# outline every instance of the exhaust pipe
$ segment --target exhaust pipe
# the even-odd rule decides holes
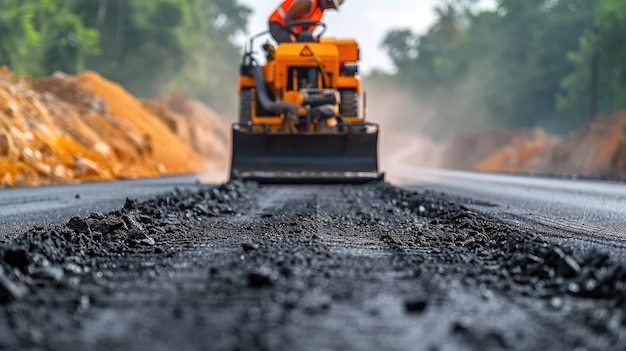
[[[264,109],[278,114],[283,113],[290,113],[297,116],[301,114],[300,113],[302,108],[296,104],[284,102],[275,102],[270,99],[265,86],[263,73],[260,66],[254,64],[253,69],[253,73],[257,92],[257,96],[260,102]]]

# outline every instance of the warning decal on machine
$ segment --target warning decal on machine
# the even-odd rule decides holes
[[[307,46],[306,45],[300,53],[300,56],[312,56],[314,55],[310,48]]]

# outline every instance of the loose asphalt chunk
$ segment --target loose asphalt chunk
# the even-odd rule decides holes
[[[626,267],[602,246],[584,251],[575,246],[556,245],[541,235],[520,230],[470,209],[469,200],[430,191],[411,191],[380,182],[356,186],[261,186],[254,183],[233,182],[194,190],[179,190],[142,202],[128,198],[118,211],[71,218],[65,225],[32,229],[16,240],[0,244],[0,344],[23,350],[55,349],[132,350],[172,349],[261,350],[405,350],[456,349],[471,350],[626,349]]]
[[[26,293],[26,288],[20,285],[18,282],[12,281],[8,278],[3,268],[0,266],[0,304],[7,304],[19,299],[23,297]]]

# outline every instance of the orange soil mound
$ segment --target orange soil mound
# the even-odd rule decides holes
[[[203,165],[201,158],[187,145],[173,134],[163,122],[153,115],[136,99],[121,86],[105,79],[94,72],[85,72],[75,78],[77,82],[107,101],[112,115],[118,119],[129,124],[132,128],[146,138],[149,144],[149,150],[152,156],[147,163],[158,168],[164,172],[173,173],[187,172],[200,169]]]
[[[227,167],[230,141],[230,123],[200,101],[186,99],[180,92],[168,92],[153,100],[142,100],[144,107],[157,116],[181,139],[207,160],[211,166],[219,168]]]
[[[473,169],[478,164],[492,155],[497,152],[516,143],[542,143],[546,138],[545,133],[539,129],[528,129],[508,131],[495,129],[490,129],[486,130],[468,130],[459,132],[445,148],[442,155],[441,166],[445,168],[466,169]],[[488,163],[483,166],[490,166]]]
[[[574,174],[588,176],[602,176],[626,178],[626,110],[609,117],[598,117],[591,123],[583,128],[572,133],[551,147],[547,148],[541,155],[524,166],[521,170],[527,172],[566,175]]]
[[[32,185],[159,175],[163,173],[188,172],[199,170],[202,166],[201,158],[167,129],[159,119],[148,112],[129,94],[120,87],[103,79],[94,73],[88,73],[76,79],[60,74],[34,81],[12,73],[4,66],[0,71],[0,186]]]
[[[446,168],[470,168],[483,171],[535,173],[539,174],[574,175],[626,178],[626,110],[609,117],[598,117],[588,125],[562,138],[547,135],[542,130],[498,131],[476,131],[460,133],[451,144],[445,148],[448,158],[445,163]]]
[[[509,172],[519,172],[526,164],[535,159],[548,147],[554,144],[557,139],[553,137],[548,137],[543,130],[535,129],[530,135],[527,131],[523,131],[511,139],[509,145],[505,145],[474,165],[474,169],[484,171]]]

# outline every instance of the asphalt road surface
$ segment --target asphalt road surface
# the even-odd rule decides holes
[[[626,183],[613,181],[562,179],[431,169],[403,166],[400,172],[403,176],[396,176],[405,188],[416,190],[427,188],[473,199],[485,211],[501,218],[528,224],[538,223],[576,233],[613,238],[617,240],[626,240]],[[199,187],[196,176],[187,176],[94,183],[0,190],[0,239],[12,237],[36,225],[63,222],[75,215],[87,215],[92,212],[108,212],[120,208],[127,197],[141,200],[179,188],[190,189]]]
[[[0,245],[0,349],[40,350],[83,349],[165,350],[172,349],[206,350],[601,350],[626,348],[626,275],[624,235],[624,192],[620,183],[572,181],[413,169],[408,186],[402,188],[383,183],[352,186],[265,186],[237,182],[219,186],[195,184],[193,177],[94,184],[76,186],[0,191],[4,232],[29,231]],[[45,221],[52,224],[28,230],[30,223],[42,224],[38,212],[44,208]]]
[[[476,172],[427,169],[404,166],[402,182],[436,189],[477,199],[497,205],[498,209],[492,212],[502,217],[518,218],[527,223],[536,222],[579,233],[613,238],[620,241],[626,240],[626,182],[610,181],[505,175]],[[416,188],[414,185],[407,188]]]
[[[127,197],[138,199],[146,199],[159,194],[167,193],[178,187],[184,188],[197,187],[196,181],[197,177],[192,175],[183,176],[132,180],[123,180],[112,182],[98,182],[73,185],[63,185],[6,189],[0,189],[0,240],[13,237],[37,225],[44,225],[52,223],[63,223],[73,216],[85,216],[92,212],[109,212],[120,208]]]

